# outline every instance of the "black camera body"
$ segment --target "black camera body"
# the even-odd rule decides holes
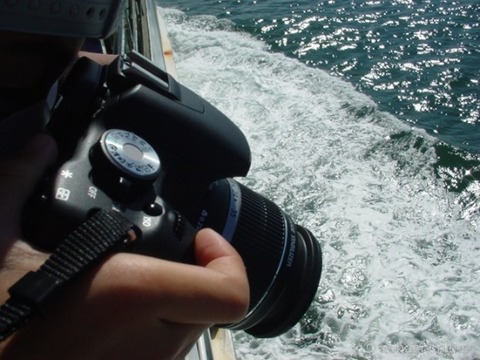
[[[251,160],[250,150],[244,135],[233,122],[210,104],[176,81],[140,54],[132,53],[120,56],[111,66],[103,67],[87,59],[81,59],[72,70],[61,91],[61,99],[48,126],[59,146],[59,161],[43,180],[27,207],[23,229],[28,240],[45,249],[52,249],[91,214],[100,209],[113,209],[135,224],[141,238],[124,250],[179,262],[194,263],[192,243],[197,230],[208,226],[220,233],[240,254],[245,264],[250,286],[250,307],[245,319],[228,327],[247,331],[256,337],[272,337],[282,334],[298,322],[311,303],[318,287],[322,264],[320,245],[311,232],[298,225],[272,202],[231,178],[248,174]]]
[[[81,59],[67,81],[62,93],[63,98],[56,110],[48,127],[59,144],[60,163],[43,181],[29,207],[29,215],[25,228],[31,241],[50,250],[95,209],[115,209],[141,229],[142,237],[134,251],[175,261],[192,260],[190,247],[194,234],[183,214],[191,214],[203,193],[211,183],[220,178],[246,175],[250,165],[250,150],[244,135],[229,119],[210,104],[157,68],[144,57],[136,53],[120,56],[110,67],[103,67],[85,58]],[[142,163],[138,158],[150,159],[157,155],[157,164]],[[115,136],[118,143],[106,145]],[[108,147],[117,147],[115,157]],[[175,204],[174,210],[169,204]]]

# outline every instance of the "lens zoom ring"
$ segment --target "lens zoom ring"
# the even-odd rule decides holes
[[[232,240],[232,244],[240,254],[247,268],[247,273],[250,280],[251,303],[251,307],[255,306],[265,294],[273,280],[281,264],[283,250],[285,246],[286,233],[284,216],[280,209],[272,202],[255,193],[243,185],[239,184],[241,189],[242,199],[242,206],[238,222],[235,236]]]

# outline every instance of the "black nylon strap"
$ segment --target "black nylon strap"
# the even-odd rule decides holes
[[[112,210],[100,210],[71,233],[59,246],[55,251],[36,272],[29,272],[12,286],[9,290],[11,296],[4,305],[0,306],[0,341],[4,340],[32,318],[52,296],[57,290],[84,270],[101,259],[111,251],[115,245],[135,240],[136,236],[132,230],[134,225]]]

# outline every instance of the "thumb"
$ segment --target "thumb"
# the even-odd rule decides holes
[[[12,231],[18,231],[20,217],[23,208],[29,196],[31,195],[36,184],[48,166],[53,163],[56,157],[56,145],[54,139],[45,134],[38,134],[29,141],[21,153],[14,157],[4,162],[0,163],[0,228],[2,232],[8,229]]]
[[[195,241],[195,257],[198,265],[210,268],[215,268],[223,272],[221,264],[224,259],[234,259],[235,262],[241,263],[241,257],[233,247],[219,234],[213,230],[206,228],[208,229],[203,229],[198,232]]]
[[[195,239],[195,255],[197,264],[206,268],[228,281],[228,285],[223,287],[221,292],[222,299],[218,302],[223,305],[228,304],[229,306],[227,310],[223,309],[229,318],[221,320],[220,322],[227,322],[236,321],[244,317],[248,307],[250,296],[250,291],[245,266],[240,254],[234,249],[227,240],[213,230],[207,228],[199,231]],[[220,308],[217,308],[217,315],[221,315]],[[217,287],[216,292],[220,291]]]

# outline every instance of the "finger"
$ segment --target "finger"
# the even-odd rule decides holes
[[[39,134],[34,137],[26,146],[22,152],[15,157],[0,164],[0,197],[1,201],[0,208],[0,229],[12,229],[12,231],[18,231],[18,221],[24,205],[44,171],[54,160],[56,156],[56,146],[54,141],[50,136],[43,134]]]
[[[19,332],[12,347],[18,349],[34,349],[57,338],[72,339],[72,344],[65,342],[65,349],[73,348],[79,342],[92,344],[91,349],[96,352],[114,349],[118,346],[119,354],[126,354],[137,345],[146,351],[152,351],[157,346],[168,352],[187,348],[203,330],[214,324],[231,323],[240,320],[248,307],[249,295],[248,284],[243,263],[237,252],[218,234],[210,230],[202,230],[196,238],[196,254],[203,266],[185,264],[139,255],[123,253],[114,255],[89,273],[74,281],[57,300],[55,305]],[[49,334],[26,347],[20,345],[25,341],[39,338],[31,335],[40,333]],[[149,338],[151,347],[145,346]],[[119,350],[126,345],[127,349]],[[163,343],[158,339],[166,339]]]
[[[229,261],[242,262],[238,265],[243,267],[243,263],[240,256],[234,248],[218,233],[211,229],[203,229],[198,232],[195,241],[195,256],[198,265],[214,269],[216,269],[221,272],[225,271],[229,272],[229,268],[222,265],[222,261]]]
[[[212,273],[217,281],[212,281],[210,289],[214,295],[213,299],[209,298],[209,292],[205,294],[206,305],[205,310],[215,311],[215,306],[219,317],[216,321],[217,324],[221,323],[234,322],[243,318],[248,308],[250,297],[249,286],[244,262],[238,252],[219,234],[211,229],[204,229],[198,232],[195,241],[195,255],[197,264],[204,267]],[[215,286],[225,286],[217,293],[215,290]],[[204,275],[208,276],[209,274],[206,270]],[[226,316],[223,319],[219,316]]]
[[[97,302],[100,308],[107,307],[109,312],[121,313],[123,308],[135,308],[138,317],[149,321],[156,319],[179,323],[199,324],[230,323],[242,319],[249,305],[249,288],[243,261],[235,250],[219,235],[211,230],[202,230],[197,235],[195,252],[202,266],[190,265],[133,254],[116,254],[101,265],[91,280],[86,283],[88,298]],[[84,294],[75,297],[86,298]]]
[[[191,267],[189,274],[185,268],[186,282],[184,286],[191,287],[190,291],[196,292],[190,307],[183,312],[186,321],[197,318],[199,322],[212,321],[217,324],[234,322],[240,320],[245,315],[249,302],[249,287],[244,263],[238,253],[221,235],[210,229],[203,229],[197,233],[195,241],[195,257],[198,265],[204,268]],[[188,275],[196,279],[192,282]],[[189,297],[184,299],[189,301]]]

